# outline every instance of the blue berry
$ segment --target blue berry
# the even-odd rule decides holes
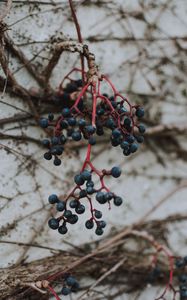
[[[98,228],[105,228],[106,226],[106,222],[103,220],[99,221],[97,223]]]
[[[126,149],[125,150],[124,148],[123,153],[125,156],[129,156],[131,153],[131,152],[130,148]]]
[[[97,210],[95,210],[94,214],[95,218],[99,219],[102,218],[102,212]]]
[[[53,162],[55,166],[57,166],[61,165],[61,160],[59,158],[55,157],[54,162]]]
[[[88,182],[87,180],[86,186],[89,187],[94,187],[94,182],[90,180]]]
[[[121,135],[121,133],[119,129],[114,129],[112,132],[112,136],[115,138],[119,138]]]
[[[66,278],[66,282],[68,286],[74,286],[72,285],[76,284],[77,281],[76,280],[73,276],[70,276]]]
[[[90,195],[94,193],[95,191],[95,189],[93,187],[89,186],[86,188],[87,193]]]
[[[85,181],[87,181],[91,180],[91,172],[85,169],[85,170],[81,172],[81,175]]]
[[[138,118],[142,118],[144,115],[144,109],[142,107],[138,107],[136,110],[136,115]]]
[[[121,148],[124,149],[128,149],[129,147],[129,143],[126,141],[122,141],[122,143],[120,145]]]
[[[59,139],[61,144],[65,144],[67,140],[67,139],[63,134],[62,137],[61,135]]]
[[[49,113],[48,117],[49,121],[53,121],[54,117],[55,116],[51,113]]]
[[[112,118],[108,118],[110,119],[107,119],[106,123],[106,127],[111,128],[109,129],[114,129],[115,127],[115,123],[113,119]]]
[[[98,227],[97,227],[95,231],[95,234],[100,236],[101,235],[103,234],[103,229]]]
[[[67,220],[70,224],[74,224],[77,223],[78,219],[78,216],[74,214],[73,214],[67,218]]]
[[[111,175],[115,178],[116,178],[120,177],[121,173],[121,169],[118,167],[113,167],[111,170]]]
[[[88,141],[89,144],[91,145],[95,145],[96,144],[96,140],[95,137],[91,136]]]
[[[179,276],[179,281],[182,283],[187,283],[187,275],[185,274],[183,274]]]
[[[144,137],[140,135],[135,137],[138,143],[143,143],[144,141]]]
[[[64,295],[65,296],[70,294],[71,292],[71,290],[67,287],[63,287],[61,291],[62,295]]]
[[[57,138],[56,136],[51,138],[51,142],[53,145],[57,145],[59,142],[58,136]]]
[[[60,123],[61,128],[63,129],[67,129],[68,127],[68,122],[66,120],[62,120]]]
[[[76,184],[80,186],[81,185],[83,185],[85,181],[82,175],[81,174],[77,174],[76,176],[75,174],[74,180]]]
[[[63,225],[58,228],[58,232],[61,234],[66,234],[68,230],[66,226],[64,225]]]
[[[106,203],[105,196],[104,198],[105,194],[102,192],[98,192],[96,195],[96,200],[101,204],[102,204]]]
[[[94,223],[93,220],[87,220],[85,223],[85,227],[88,229],[92,229],[94,227]]]
[[[48,201],[50,204],[54,204],[58,202],[59,200],[56,194],[53,194],[48,197]]]
[[[53,218],[51,218],[50,220],[49,218],[48,225],[49,227],[54,230],[58,229],[59,225],[59,221],[57,219]]]
[[[115,197],[114,200],[114,205],[119,206],[121,205],[123,201],[121,197]]]
[[[76,119],[73,117],[72,117],[68,119],[68,124],[71,126],[75,126],[76,124]]]
[[[69,108],[65,108],[62,110],[62,114],[64,117],[68,117],[70,114],[70,109]]]
[[[85,206],[81,204],[79,206],[75,208],[76,213],[79,214],[83,214],[85,211]]]
[[[48,152],[44,153],[44,158],[47,160],[51,160],[52,159],[52,155],[51,152]]]
[[[180,259],[175,262],[177,263],[175,263],[177,268],[181,268],[185,266],[185,263],[183,259]]]
[[[47,128],[49,124],[48,119],[44,118],[40,119],[39,123],[42,128]]]
[[[56,205],[56,206],[57,211],[63,211],[65,209],[66,205],[67,204],[63,201],[59,201]]]
[[[130,149],[131,153],[135,153],[138,149],[138,145],[135,143],[134,143],[130,145]]]
[[[91,125],[87,125],[85,128],[88,134],[93,134],[95,131],[95,127],[94,127]]]
[[[79,197],[82,198],[86,197],[87,195],[87,191],[85,190],[81,190],[79,194]]]
[[[81,132],[80,131],[76,131],[72,133],[72,139],[76,141],[80,141],[82,137]]]
[[[125,128],[126,126],[130,126],[131,124],[131,119],[127,117],[124,119],[124,124]]]
[[[82,127],[86,126],[86,121],[84,119],[80,119],[78,122],[78,124],[81,128]]]
[[[145,133],[146,129],[144,125],[142,124],[141,123],[138,127],[140,133]]]
[[[50,146],[50,141],[48,139],[44,139],[42,142],[43,146],[48,147]]]
[[[71,208],[76,208],[79,204],[80,203],[76,200],[71,200],[69,205],[70,205]]]
[[[96,133],[98,136],[102,136],[104,133],[103,127],[97,127],[96,132]]]
[[[69,210],[65,210],[65,211],[63,215],[65,218],[69,218],[72,214],[73,213]]]
[[[76,281],[76,282],[71,288],[72,293],[73,292],[77,292],[80,287],[79,283]]]
[[[104,197],[105,201],[110,201],[113,197],[113,193],[109,192],[108,192],[104,194]]]
[[[129,135],[126,137],[126,141],[129,143],[133,143],[135,140],[135,139],[133,135]]]

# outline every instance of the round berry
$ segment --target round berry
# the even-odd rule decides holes
[[[63,134],[62,137],[61,135],[59,139],[61,144],[65,144],[67,140],[67,139]]]
[[[85,227],[88,229],[92,229],[94,227],[94,223],[93,220],[87,220],[85,223]]]
[[[63,201],[59,201],[56,205],[56,206],[57,211],[63,211],[65,209],[66,205],[67,204]]]
[[[95,234],[100,236],[101,235],[103,234],[103,229],[98,227],[97,227],[95,231]]]
[[[67,287],[63,287],[61,291],[62,295],[64,295],[65,296],[70,294],[71,292],[71,290]]]
[[[87,125],[86,128],[85,128],[88,134],[93,134],[95,131],[95,127],[91,125]]]
[[[73,213],[69,210],[65,210],[65,211],[63,215],[65,218],[69,218],[72,214]]]
[[[88,195],[89,194],[90,195],[94,193],[95,191],[95,190],[92,186],[88,186],[86,189]]]
[[[68,117],[70,114],[70,109],[69,108],[65,108],[62,110],[62,114],[64,117]]]
[[[49,219],[48,224],[49,227],[54,230],[58,229],[59,225],[59,220],[54,218],[50,218],[52,219]]]
[[[51,139],[51,143],[54,145],[57,145],[59,141],[58,137],[54,136],[56,137],[52,137]]]
[[[48,201],[50,204],[54,204],[58,202],[59,200],[56,194],[53,194],[48,197]]]
[[[130,126],[131,124],[131,119],[127,117],[124,119],[124,126]]]
[[[138,107],[136,110],[136,115],[138,118],[142,118],[144,115],[144,108],[142,107]]]
[[[78,219],[78,216],[74,214],[73,214],[67,218],[67,220],[70,224],[74,224],[77,223]]]
[[[175,262],[177,263],[175,263],[177,268],[181,268],[185,266],[185,263],[183,259],[180,259]]]
[[[84,119],[80,119],[78,122],[78,124],[81,128],[82,127],[86,126],[86,121]]]
[[[46,147],[49,147],[50,145],[50,141],[48,139],[44,139],[43,141],[42,139],[42,145]]]
[[[90,181],[91,179],[91,172],[85,169],[82,173],[81,171],[81,175],[85,181]]]
[[[82,137],[81,132],[80,131],[76,131],[71,134],[73,135],[71,135],[73,140],[76,141],[80,141]]]
[[[76,213],[79,214],[83,214],[85,211],[85,206],[81,204],[79,206],[75,208]]]
[[[144,125],[142,124],[141,123],[138,127],[140,133],[143,133],[141,134],[145,133],[146,129]]]
[[[102,218],[102,212],[97,210],[95,210],[94,214],[95,218],[99,219]]]
[[[90,181],[87,181],[86,186],[89,187],[94,187],[94,182],[92,180],[88,180]]]
[[[85,190],[81,190],[79,194],[79,197],[82,198],[86,197],[87,193],[87,191]]]
[[[114,129],[112,132],[112,136],[115,138],[119,138],[121,135],[121,133],[119,129]]]
[[[141,135],[135,137],[138,143],[143,143],[144,141],[144,137]]]
[[[104,197],[105,201],[110,201],[113,197],[113,193],[109,192],[108,192],[104,194]]]
[[[120,145],[122,149],[128,149],[129,147],[129,143],[126,141],[122,141],[122,143]]]
[[[75,126],[76,124],[76,119],[73,117],[72,117],[68,119],[68,124],[71,126]]]
[[[49,121],[53,121],[54,117],[55,116],[51,113],[49,113],[48,117]]]
[[[118,167],[113,167],[111,170],[111,175],[115,178],[116,178],[120,177],[121,173],[121,169]]]
[[[66,282],[68,286],[74,286],[72,285],[76,284],[77,281],[76,280],[73,276],[70,276],[66,278]]]
[[[123,201],[121,197],[115,197],[114,200],[114,205],[119,206],[121,205]]]
[[[68,122],[66,120],[62,120],[60,123],[61,128],[63,129],[67,129],[68,127]]]
[[[97,223],[98,228],[105,228],[106,226],[106,222],[103,220],[99,221]]]
[[[96,195],[96,200],[101,204],[102,204],[106,203],[105,196],[104,198],[105,194],[102,192],[98,192]]]
[[[88,143],[93,146],[94,145],[96,144],[96,140],[95,137],[91,136],[93,137],[91,137],[88,139]]]
[[[63,225],[58,228],[58,232],[61,234],[66,234],[68,230],[66,226],[64,225]]]
[[[135,153],[138,149],[138,145],[135,143],[134,143],[130,145],[130,149],[131,153]]]
[[[78,201],[74,199],[75,200],[71,200],[69,206],[72,208],[76,208],[79,204],[79,202]]]
[[[83,185],[85,181],[82,175],[81,174],[77,174],[76,176],[75,174],[74,180],[76,184],[80,186],[81,185]]]
[[[42,128],[47,128],[49,124],[48,119],[44,118],[40,119],[39,123]]]
[[[53,162],[55,166],[57,166],[61,165],[61,160],[59,158],[55,157],[54,162]]]
[[[52,159],[52,155],[51,152],[48,152],[44,153],[44,158],[47,160],[51,160]]]

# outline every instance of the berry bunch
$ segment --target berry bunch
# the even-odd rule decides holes
[[[91,147],[95,145],[98,137],[104,135],[105,131],[110,131],[110,142],[113,147],[120,146],[125,157],[137,151],[139,143],[144,141],[143,135],[145,131],[145,126],[138,121],[144,116],[144,109],[137,105],[131,105],[129,101],[118,92],[108,78],[103,75],[99,77],[95,75],[82,86],[82,81],[70,79],[71,71],[64,79],[59,88],[59,94],[64,99],[74,100],[74,104],[70,107],[64,107],[60,116],[55,120],[54,114],[49,114],[47,118],[41,118],[40,123],[41,127],[46,128],[50,126],[54,127],[54,133],[51,139],[44,139],[42,143],[48,150],[44,155],[45,159],[50,160],[54,158],[54,165],[59,166],[61,162],[60,156],[63,154],[65,145],[68,140],[72,140],[77,142],[83,139],[88,142],[87,153],[81,172],[74,177],[74,181],[76,185],[70,193],[64,200],[60,199],[55,195],[50,195],[49,200],[50,204],[56,204],[56,211],[63,212],[61,216],[57,218],[51,218],[49,221],[49,227],[53,229],[58,229],[59,233],[64,234],[68,231],[67,227],[67,223],[74,224],[78,221],[78,215],[85,213],[85,207],[82,202],[83,197],[87,199],[90,205],[91,218],[85,222],[86,228],[90,229],[94,227],[94,222],[96,225],[95,233],[101,236],[106,225],[105,220],[101,220],[102,216],[101,211],[94,209],[91,198],[94,194],[97,202],[101,204],[108,203],[110,208],[112,199],[115,206],[120,206],[123,202],[122,198],[114,194],[105,186],[104,179],[105,176],[113,176],[115,179],[121,175],[121,171],[119,167],[114,167],[110,170],[97,170],[91,162]],[[98,176],[101,184],[99,188],[95,188],[95,184],[92,177],[93,173]],[[101,82],[106,84],[110,90],[111,97],[102,91]],[[64,88],[63,85],[65,79],[69,79],[69,82]]]
[[[63,284],[63,286],[61,290],[62,295],[67,296],[65,295],[69,295],[72,291],[73,293],[78,291],[79,287],[79,283],[78,282],[74,277],[69,274],[65,274]]]
[[[180,274],[179,278],[178,276],[179,282],[179,287],[180,299],[182,300],[186,300],[187,298],[187,272],[185,271],[185,267],[187,267],[187,256],[184,256],[186,257],[177,260],[176,262],[176,266],[177,268],[182,270],[182,274]]]
[[[78,219],[78,215],[84,214],[85,210],[85,206],[81,203],[83,199],[87,199],[90,204],[90,209],[91,215],[90,219],[86,220],[85,225],[86,229],[92,229],[95,223],[96,227],[95,232],[98,236],[103,234],[103,230],[106,226],[106,222],[103,220],[101,220],[102,216],[102,212],[94,208],[92,202],[91,196],[94,195],[97,202],[102,205],[107,203],[111,206],[112,199],[115,206],[120,206],[123,202],[122,198],[109,191],[109,189],[105,186],[104,182],[104,178],[106,175],[110,175],[116,178],[121,175],[121,169],[118,167],[114,167],[109,171],[103,170],[100,172],[94,168],[94,167],[90,162],[91,171],[84,168],[79,174],[75,175],[74,180],[76,186],[72,191],[64,200],[60,200],[57,195],[53,194],[49,196],[48,200],[50,204],[56,205],[56,210],[59,212],[63,212],[62,215],[57,218],[51,218],[48,223],[49,227],[54,230],[58,229],[59,234],[66,234],[68,230],[67,224],[73,224],[77,223]],[[99,177],[101,185],[97,190],[94,186],[94,183],[92,179],[92,174],[94,173]],[[74,210],[74,212],[71,211]]]

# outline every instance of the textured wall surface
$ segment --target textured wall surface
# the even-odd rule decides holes
[[[84,40],[95,54],[101,72],[107,74],[121,92],[129,98],[131,102],[143,104],[146,110],[145,123],[148,128],[158,125],[178,126],[178,131],[166,130],[160,136],[159,133],[147,135],[145,144],[141,146],[138,152],[130,157],[124,157],[118,148],[112,148],[108,142],[102,143],[94,148],[93,159],[96,166],[109,169],[115,165],[121,165],[124,171],[119,179],[108,180],[108,186],[126,200],[123,207],[103,208],[103,213],[108,224],[105,234],[137,221],[150,209],[166,196],[187,177],[187,151],[186,134],[180,134],[180,128],[187,128],[187,62],[186,58],[187,44],[187,4],[186,0],[156,1],[117,0],[115,1],[75,1]],[[61,167],[54,167],[51,162],[43,159],[43,150],[38,143],[30,140],[8,138],[8,135],[31,137],[39,141],[46,135],[31,118],[29,123],[23,120],[11,123],[0,123],[1,128],[0,183],[0,267],[4,268],[21,261],[30,261],[51,255],[51,250],[29,246],[31,243],[58,249],[71,249],[71,244],[78,245],[98,239],[92,231],[85,230],[82,235],[86,215],[81,217],[77,225],[73,227],[64,238],[57,233],[48,229],[47,220],[53,213],[47,199],[50,193],[65,194],[71,186],[72,179],[84,160],[86,148],[82,148],[79,152],[69,151],[64,155]],[[62,40],[66,37],[76,39],[76,31],[71,19],[67,1],[28,1],[13,1],[12,9],[5,20],[8,25],[8,34],[15,44],[36,67],[35,72],[40,72],[47,63],[49,55],[55,41]],[[10,118],[14,116],[28,116],[30,112],[28,103],[8,92],[8,86],[5,87],[0,100],[0,111],[1,119]],[[186,200],[187,188],[183,188],[172,194],[149,218],[164,218],[175,213],[187,213],[187,204]],[[9,66],[19,83],[27,89],[41,90],[37,81],[11,52],[7,51]],[[74,65],[79,65],[79,57],[75,54],[64,53],[53,73],[50,83],[54,91],[64,76]],[[169,227],[169,243],[173,250],[184,256],[187,248],[186,227],[185,221],[182,226],[175,224]],[[154,291],[148,287],[139,299],[153,299]],[[3,71],[0,69],[0,75],[4,77]],[[25,244],[25,246],[17,244],[17,242]],[[132,299],[124,295],[124,299]]]

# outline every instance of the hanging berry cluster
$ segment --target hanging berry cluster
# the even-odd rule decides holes
[[[45,159],[49,160],[53,159],[54,165],[58,166],[62,163],[60,158],[64,151],[65,145],[67,141],[71,140],[79,142],[82,138],[88,142],[87,154],[80,173],[75,175],[74,180],[75,186],[69,194],[63,199],[54,194],[49,196],[49,203],[56,206],[56,210],[62,213],[59,217],[50,219],[48,223],[50,228],[55,230],[58,229],[59,233],[64,234],[68,231],[67,224],[75,224],[78,220],[78,215],[85,213],[85,207],[82,202],[84,198],[89,202],[91,217],[86,221],[85,226],[89,230],[96,226],[95,233],[102,236],[106,223],[102,218],[102,212],[95,209],[92,201],[94,195],[97,202],[102,205],[108,203],[110,208],[112,201],[115,206],[120,206],[123,202],[122,198],[109,190],[104,181],[105,177],[110,176],[117,178],[121,175],[121,170],[117,165],[110,170],[97,170],[91,162],[91,149],[97,142],[100,136],[110,133],[110,142],[113,147],[119,146],[125,156],[127,156],[137,151],[138,145],[144,141],[143,135],[145,131],[145,126],[139,122],[144,115],[144,109],[137,105],[131,105],[129,101],[118,92],[107,76],[99,75],[98,70],[95,64],[95,58],[93,54],[88,51],[88,47],[75,44],[68,48],[67,42],[63,47],[66,50],[81,52],[88,60],[88,73],[75,69],[68,73],[60,85],[58,93],[58,98],[64,103],[74,100],[74,104],[70,107],[64,107],[59,117],[55,119],[54,115],[50,113],[48,117],[40,119],[40,124],[42,128],[54,127],[54,133],[52,138],[43,140],[43,145],[48,149],[44,156]],[[83,81],[79,79],[77,80],[71,78],[71,75],[74,71],[83,73]],[[93,179],[93,175],[98,176],[100,183],[100,187],[96,188]],[[105,84],[108,87],[110,95],[103,92],[101,87]],[[64,84],[65,80],[68,80],[68,84]]]

